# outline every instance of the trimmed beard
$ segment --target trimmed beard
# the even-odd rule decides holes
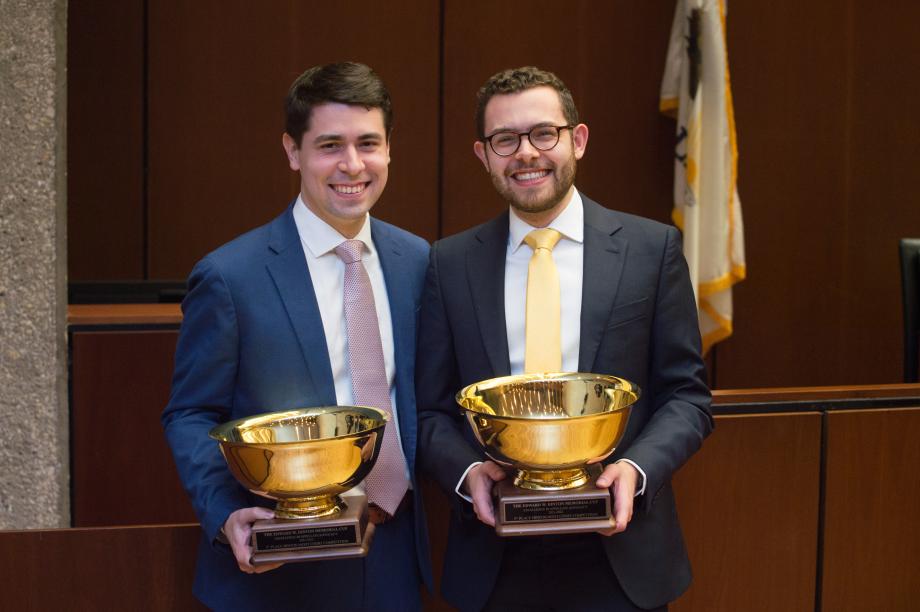
[[[553,188],[551,193],[543,198],[537,195],[530,197],[521,197],[508,183],[512,178],[490,172],[490,176],[495,188],[503,199],[513,208],[523,213],[538,213],[550,210],[559,204],[565,197],[574,183],[576,171],[576,161],[574,151],[569,159],[562,165],[551,168],[553,179]],[[528,168],[516,168],[515,171]]]

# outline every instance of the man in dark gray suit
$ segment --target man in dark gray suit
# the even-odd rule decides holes
[[[580,122],[570,92],[554,74],[530,67],[496,73],[479,91],[475,152],[511,209],[494,220],[438,242],[433,246],[421,306],[416,380],[419,415],[419,462],[442,485],[453,505],[442,585],[443,597],[463,610],[617,610],[663,609],[689,587],[691,574],[670,484],[671,476],[700,446],[713,427],[702,359],[695,301],[676,228],[604,208],[578,192],[573,185],[577,160],[585,154],[589,128]],[[633,410],[626,434],[596,483],[612,493],[616,527],[603,534],[500,538],[493,531],[492,485],[506,476],[504,470],[481,454],[453,399],[460,387],[485,379],[524,372],[526,285],[531,249],[527,235],[536,228],[549,228],[559,233],[552,255],[559,277],[561,370],[614,374],[638,384],[643,393]]]

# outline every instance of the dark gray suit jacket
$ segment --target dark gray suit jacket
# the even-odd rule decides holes
[[[712,428],[709,391],[706,385],[694,297],[677,229],[650,220],[606,209],[583,196],[585,227],[579,371],[618,375],[638,384],[643,394],[633,409],[625,437],[609,462],[626,457],[642,467],[647,477],[645,494],[636,500],[633,519],[624,533],[602,539],[610,562],[625,593],[640,607],[657,607],[675,599],[689,587],[691,574],[670,484],[671,476],[699,447]],[[488,599],[500,565],[504,541],[479,521],[453,489],[471,462],[484,460],[453,398],[461,387],[481,380],[510,374],[504,307],[504,265],[509,229],[507,212],[492,221],[436,243],[432,248],[420,314],[416,379],[419,416],[419,465],[438,481],[453,504],[441,592],[450,603],[464,610],[480,610]]]

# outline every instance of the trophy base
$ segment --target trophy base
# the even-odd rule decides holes
[[[599,475],[598,470],[590,469],[591,478],[583,486],[557,491],[538,491],[521,489],[506,479],[496,484],[496,533],[502,537],[525,536],[592,532],[615,527],[615,521],[611,513],[611,498],[609,489],[598,489],[594,483]]]
[[[251,542],[253,550],[251,561],[253,565],[280,562],[294,562],[365,557],[368,553],[375,527],[368,519],[366,495],[350,495],[344,510],[335,517],[311,519],[272,519],[256,521],[253,525]]]

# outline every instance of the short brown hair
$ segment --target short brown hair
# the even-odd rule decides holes
[[[387,140],[392,129],[392,112],[390,95],[384,83],[374,71],[364,64],[353,62],[340,62],[309,68],[292,83],[285,101],[285,132],[300,146],[303,134],[310,130],[310,120],[313,108],[326,103],[338,103],[365,107],[369,109],[378,108],[382,111]]]
[[[552,72],[542,70],[533,66],[527,66],[519,68],[509,69],[497,73],[490,77],[477,93],[476,123],[479,140],[485,139],[485,131],[484,118],[486,106],[491,98],[496,95],[516,93],[537,87],[547,86],[557,90],[565,119],[569,125],[577,125],[579,121],[578,112],[570,91],[562,81]]]

